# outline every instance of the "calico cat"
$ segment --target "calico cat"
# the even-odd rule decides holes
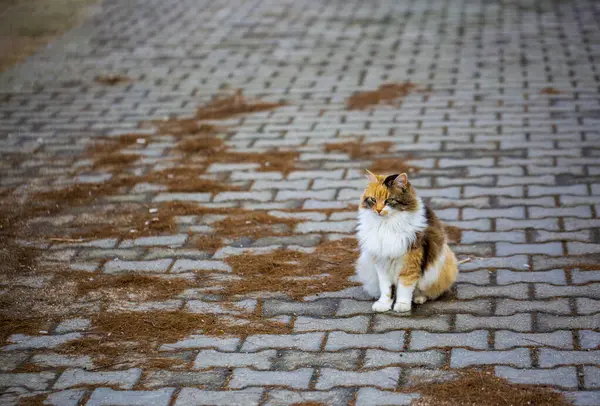
[[[425,206],[411,185],[405,173],[386,176],[373,174],[367,170],[368,185],[362,196],[359,207],[357,231],[361,253],[356,265],[357,275],[368,295],[379,298],[371,308],[378,313],[392,309],[398,312],[407,312],[411,310],[412,302],[419,304],[435,299],[448,290],[457,279],[458,271],[456,257],[447,244],[447,238],[442,224],[437,218],[432,210]],[[395,286],[395,303],[392,295],[392,286]]]

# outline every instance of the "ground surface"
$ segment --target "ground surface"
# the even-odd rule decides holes
[[[600,405],[600,219],[600,113],[597,64],[600,57],[600,7],[595,1],[492,2],[466,1],[145,1],[105,1],[96,17],[0,76],[0,148],[2,152],[0,197],[24,202],[35,188],[58,189],[74,183],[99,183],[123,174],[86,158],[85,149],[102,136],[136,132],[150,135],[129,147],[140,155],[121,172],[156,170],[184,160],[172,150],[180,139],[140,123],[170,116],[192,116],[197,106],[228,89],[243,89],[245,95],[287,105],[212,122],[227,128],[211,136],[224,140],[230,151],[261,153],[274,148],[298,152],[294,167],[271,171],[262,163],[228,157],[199,159],[200,175],[240,189],[179,194],[149,182],[130,184],[94,196],[92,191],[58,211],[46,206],[44,218],[24,216],[29,228],[14,228],[5,245],[31,242],[41,249],[35,264],[2,276],[2,295],[24,289],[19,299],[26,303],[60,275],[87,280],[127,272],[188,280],[192,286],[154,300],[138,296],[77,296],[77,301],[37,309],[34,304],[13,309],[26,320],[29,309],[42,319],[36,326],[17,326],[0,351],[2,404],[47,398],[58,405],[145,404],[159,405],[324,403],[329,404],[408,404],[414,396],[396,391],[409,383],[447,374],[449,369],[485,365],[512,382],[546,384],[568,392],[577,405]],[[391,158],[413,169],[409,177],[442,220],[463,230],[453,248],[459,256],[477,258],[464,266],[454,293],[440,302],[418,306],[410,317],[372,313],[369,300],[353,287],[329,294],[326,286],[304,300],[274,293],[243,292],[241,298],[218,293],[243,271],[228,259],[235,254],[253,255],[279,248],[309,254],[330,240],[353,236],[354,206],[364,185],[361,171],[378,158]],[[206,318],[246,314],[280,323],[280,335],[237,332],[231,336],[213,336],[207,325],[187,337],[160,336],[134,360],[113,359],[99,364],[92,347],[69,353],[64,346],[100,334],[99,344],[123,333],[134,318],[107,333],[106,313],[133,312],[158,331],[170,321],[151,317],[179,310]],[[209,249],[197,236],[215,234],[215,213],[174,216],[175,228],[131,232],[132,237],[104,230],[100,239],[64,231],[76,224],[111,224],[119,211],[143,206],[145,211],[176,199],[211,208],[267,210],[276,218],[296,215],[296,221],[274,226],[274,236],[232,236]],[[418,86],[393,105],[348,111],[347,99],[355,93],[406,80]],[[325,147],[326,143],[380,143],[373,157]],[[176,363],[148,364],[144,354],[157,354]],[[108,75],[123,75],[113,86],[94,79]],[[200,276],[218,280],[212,292]],[[128,358],[127,347],[123,343],[118,356]],[[15,320],[6,312],[5,321],[13,327]],[[49,294],[61,297],[60,285]]]

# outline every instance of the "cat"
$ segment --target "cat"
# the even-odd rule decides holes
[[[421,304],[429,300],[434,300],[451,288],[458,275],[458,270],[456,257],[447,244],[447,238],[442,224],[431,209],[425,206],[408,180],[408,176],[404,173],[386,176],[373,174],[367,170],[368,185],[362,196],[359,204],[357,234],[360,248],[360,255],[356,265],[357,276],[367,294],[378,299],[371,308],[377,312],[384,312],[392,309],[397,312],[407,312],[411,310],[412,303]],[[395,287],[395,301],[391,294]]]

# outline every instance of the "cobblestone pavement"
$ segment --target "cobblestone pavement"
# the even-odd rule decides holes
[[[79,155],[95,137],[137,131],[140,122],[172,115],[187,116],[221,90],[241,88],[248,95],[271,101],[286,100],[287,106],[219,121],[229,129],[226,143],[232,150],[261,152],[272,148],[299,151],[299,169],[286,174],[255,171],[256,164],[216,164],[207,171],[246,187],[246,191],[171,195],[149,187],[137,187],[95,203],[100,204],[192,200],[208,207],[242,207],[253,210],[298,209],[304,214],[292,237],[244,242],[241,250],[288,245],[310,249],[322,241],[353,235],[354,205],[364,186],[361,170],[371,162],[324,148],[325,143],[351,141],[365,135],[369,142],[392,141],[386,157],[397,157],[419,170],[410,177],[441,219],[463,230],[459,243],[453,246],[459,256],[476,258],[462,267],[454,298],[419,306],[410,317],[372,313],[369,300],[356,287],[307,298],[306,303],[284,297],[246,297],[241,306],[285,322],[292,333],[221,338],[198,334],[160,347],[163,352],[179,356],[187,363],[177,369],[92,367],[90,358],[56,354],[55,347],[81,338],[90,327],[89,315],[61,321],[42,333],[11,336],[0,351],[1,404],[15,404],[24,395],[38,395],[54,405],[253,405],[284,405],[311,401],[335,405],[409,404],[416,395],[395,391],[414,379],[443,375],[455,368],[486,366],[513,382],[552,385],[568,393],[577,405],[600,405],[600,130],[598,59],[600,55],[600,5],[593,1],[317,1],[107,0],[94,18],[0,77],[0,148],[3,153],[32,153],[27,160],[0,162],[2,193],[22,190],[27,183],[62,185],[72,181],[70,157]],[[44,260],[95,274],[121,272],[172,274],[192,270],[227,274],[226,258],[241,249],[229,246],[209,255],[190,244],[195,232],[211,229],[200,217],[183,218],[174,233],[136,239],[100,239],[83,244],[49,241],[42,244]],[[380,84],[409,81],[426,91],[413,91],[398,104],[359,111],[346,109],[346,100],[356,92],[376,89]],[[177,295],[164,301],[129,303],[131,310],[166,309],[222,313],[219,296]],[[156,167],[168,158],[170,142],[148,143],[139,166]],[[111,87],[96,83],[94,77],[109,73],[127,75],[133,81]],[[74,182],[100,182],[110,175],[92,169]],[[74,217],[55,217],[57,230]]]

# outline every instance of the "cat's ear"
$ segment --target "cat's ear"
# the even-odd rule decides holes
[[[406,173],[400,173],[395,180],[395,184],[400,187],[404,188],[405,187],[409,184],[408,179],[408,177]]]
[[[401,174],[396,174],[390,175],[386,177],[383,183],[386,187],[391,188],[393,187],[404,188],[408,185],[408,178],[405,172]]]
[[[378,181],[377,176],[368,170],[366,170],[366,174],[365,175],[367,179],[370,183],[377,183]]]

